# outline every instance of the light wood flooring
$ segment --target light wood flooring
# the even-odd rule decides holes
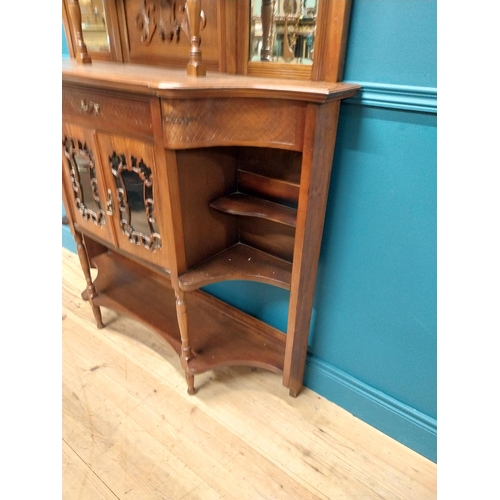
[[[62,318],[63,378],[62,480],[64,500],[178,500],[236,499],[241,500],[372,499],[423,500],[436,498],[436,465],[376,430],[312,391],[305,388],[296,399],[289,397],[279,375],[249,368],[229,368],[196,376],[195,382],[199,392],[194,396],[189,396],[177,356],[161,338],[136,322],[106,309],[102,310],[106,328],[97,330],[89,305],[79,297],[85,285],[77,256],[63,248]]]

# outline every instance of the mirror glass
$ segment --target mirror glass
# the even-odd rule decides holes
[[[153,184],[151,169],[141,159],[131,156],[127,159],[125,155],[114,152],[109,158],[111,170],[116,184],[116,195],[118,202],[119,214],[121,231],[127,236],[130,242],[143,245],[150,249],[154,250],[161,247],[161,239],[154,215]]]
[[[110,48],[109,39],[107,30],[103,0],[79,0],[82,23],[83,39],[88,51],[93,52],[109,52]]]
[[[81,201],[86,210],[89,210],[96,214],[100,211],[100,207],[98,204],[96,199],[97,195],[97,189],[96,191],[97,182],[95,176],[95,170],[93,165],[88,156],[82,152],[78,152],[73,155],[74,161],[76,164],[79,179]]]
[[[132,227],[134,232],[141,233],[148,237],[152,234],[158,233],[158,228],[155,221],[151,218],[147,212],[147,207],[148,201],[152,206],[153,200],[152,186],[147,186],[137,173],[126,170],[121,171],[121,177],[126,191],[127,203],[129,210],[129,219],[128,223]]]
[[[314,42],[316,30],[316,22],[319,0],[251,0],[250,27],[250,48],[249,61],[312,65],[314,54]]]

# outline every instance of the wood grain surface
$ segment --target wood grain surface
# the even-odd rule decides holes
[[[135,321],[102,307],[105,329],[97,330],[90,306],[79,296],[86,284],[77,255],[62,249],[62,353],[62,390],[63,424],[62,432],[63,496],[64,500],[105,499],[141,500],[154,499],[239,499],[410,499],[423,500],[436,498],[436,465],[371,427],[309,389],[303,389],[300,398],[290,398],[278,375],[264,370],[244,367],[224,368],[198,375],[196,385],[205,387],[194,396],[187,396],[184,375],[177,355],[163,339]]]

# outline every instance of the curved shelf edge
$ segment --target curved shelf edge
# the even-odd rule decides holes
[[[292,264],[283,260],[244,244],[238,242],[237,244],[219,253],[191,269],[179,278],[179,287],[185,291],[192,291],[207,285],[222,281],[235,280],[245,280],[261,282],[289,290],[291,281]]]
[[[239,169],[237,174],[238,180],[239,191],[268,199],[274,199],[291,203],[296,205],[298,202],[300,187],[298,183],[274,178],[248,171]]]
[[[254,366],[278,373],[283,372],[286,335],[271,326],[245,314],[226,303],[202,291],[195,291],[186,295],[188,318],[190,326],[190,341],[194,354],[188,365],[190,373],[197,374],[222,366]],[[94,283],[98,295],[93,300],[96,306],[107,307],[142,323],[157,333],[180,355],[181,345],[175,303],[175,295],[168,278],[160,276],[127,258],[112,252],[106,252],[94,258],[98,273]],[[164,300],[156,300],[161,296]]]
[[[218,199],[210,204],[211,207],[219,211],[235,215],[263,218],[269,220],[296,228],[297,210],[286,206],[263,199],[242,193],[234,193]]]
[[[200,361],[196,356],[188,361],[188,369],[191,374],[196,375],[205,372],[210,369],[210,370],[220,368],[227,366],[243,366],[259,368],[279,374],[283,372],[282,366],[276,367],[273,361],[267,362],[261,362],[249,357],[243,357],[238,360],[230,359],[232,360],[223,360],[219,362],[212,362],[208,368],[207,364],[200,359]]]

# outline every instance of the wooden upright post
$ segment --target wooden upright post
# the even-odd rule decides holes
[[[201,0],[187,0],[187,12],[189,24],[189,35],[191,44],[190,59],[187,65],[187,72],[188,76],[193,76],[197,77],[206,75],[206,68],[202,61],[202,55],[200,47],[201,40],[199,34],[202,28],[200,21],[204,19],[204,15],[201,10]]]
[[[72,29],[74,36],[76,59],[78,63],[90,64],[92,61],[85,44],[83,38],[81,18],[81,10],[78,0],[68,0],[68,12]]]

